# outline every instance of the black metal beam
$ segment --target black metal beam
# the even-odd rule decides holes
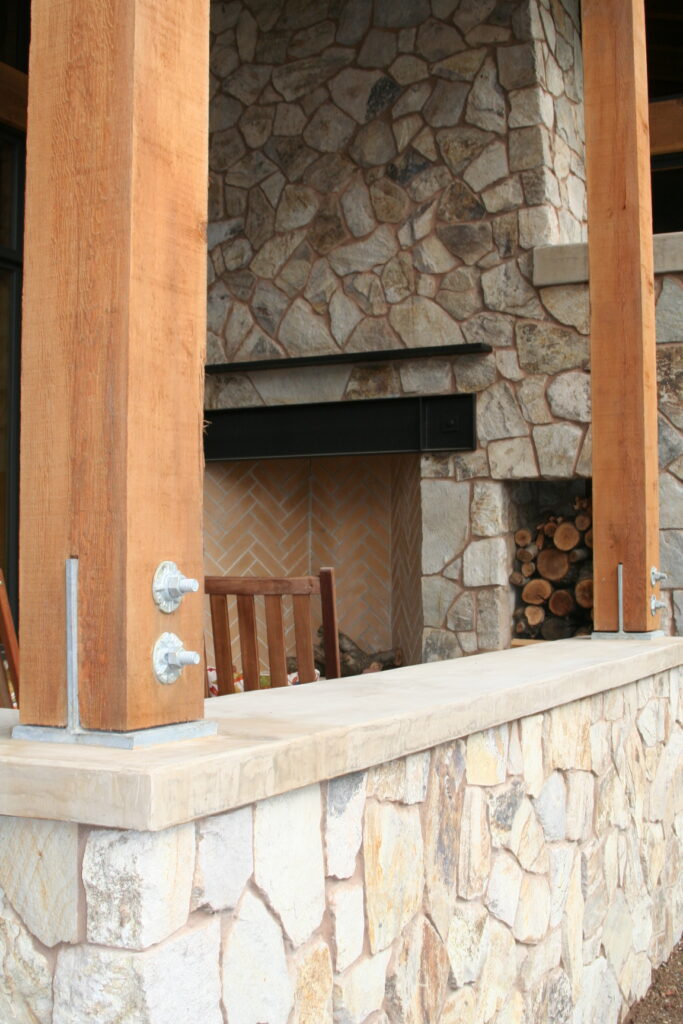
[[[476,447],[475,394],[462,394],[386,399],[379,399],[206,411],[205,456],[207,461],[214,461],[337,455],[472,450]]]
[[[341,352],[330,354],[289,358],[285,356],[276,358],[206,365],[206,373],[210,375],[273,369],[292,369],[307,366],[315,366],[427,358],[438,356],[445,357],[465,355],[487,354],[492,351],[491,346],[481,343],[441,346],[427,346],[423,348],[381,350],[368,352]]]

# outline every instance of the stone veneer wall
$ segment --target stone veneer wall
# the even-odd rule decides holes
[[[209,363],[464,342],[492,344],[491,355],[225,374],[207,377],[207,408],[476,391],[479,447],[473,454],[422,458],[423,659],[427,660],[506,647],[510,637],[511,532],[517,524],[507,482],[523,479],[578,479],[590,476],[589,309],[585,285],[533,286],[532,248],[586,238],[581,53],[577,0],[275,0],[212,4],[212,111],[209,249]],[[683,587],[683,516],[675,467],[683,446],[680,354],[660,349],[665,505],[662,560],[677,588]],[[681,590],[671,603],[667,629],[683,618]]]
[[[5,817],[0,820],[0,1017],[5,1021],[63,1024],[392,1024],[616,1024],[649,986],[652,969],[666,958],[683,930],[683,711],[680,667],[637,682],[350,775],[156,833],[82,827],[73,824]]]

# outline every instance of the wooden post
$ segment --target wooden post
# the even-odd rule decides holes
[[[617,630],[617,564],[624,565],[624,630],[631,632],[651,631],[659,625],[649,608],[651,567],[659,565],[655,329],[654,286],[644,0],[583,0],[583,35],[591,316],[591,364],[593,407],[593,462],[595,630]]]
[[[22,388],[20,601],[22,674],[21,719],[24,724],[64,725],[66,721],[65,640],[65,559],[79,557],[79,680],[81,725],[92,730],[131,730],[203,717],[203,668],[186,668],[174,685],[160,685],[152,671],[151,653],[157,637],[166,630],[178,634],[188,650],[203,651],[200,595],[186,595],[180,610],[165,616],[152,601],[152,574],[161,560],[174,560],[186,575],[202,579],[202,409],[205,309],[209,0],[33,0],[29,83]]]

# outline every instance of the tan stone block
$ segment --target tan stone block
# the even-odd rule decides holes
[[[448,997],[442,1010],[440,1024],[474,1024],[474,1017],[476,1001],[473,988],[467,987],[456,992]]]
[[[508,998],[516,976],[517,966],[515,943],[509,929],[498,921],[492,921],[490,925],[490,940],[488,953],[478,987],[475,1021],[479,1024],[485,1024],[491,1020]]]
[[[316,939],[298,952],[294,960],[295,977],[294,1008],[290,1020],[291,1024],[332,1024],[332,994],[333,978],[331,957],[328,945],[321,939]]]
[[[551,709],[547,716],[547,730],[544,743],[547,763],[550,768],[591,770],[590,722],[590,707],[587,701],[577,701]]]
[[[539,942],[545,935],[548,929],[550,914],[550,891],[546,878],[539,875],[525,874],[521,885],[519,901],[513,929],[513,933],[518,941],[530,943]]]
[[[384,999],[387,967],[392,951],[388,949],[376,955],[364,958],[340,976],[335,978],[333,994],[335,1021],[339,1024],[364,1024],[368,1015],[379,1009]]]
[[[542,738],[543,732],[543,715],[536,715],[521,719],[520,723],[522,752],[524,771],[524,778],[529,796],[536,797],[541,792],[545,779]]]
[[[458,895],[466,899],[470,899],[482,895],[490,872],[491,856],[491,839],[488,825],[485,794],[481,788],[467,787],[465,791],[461,823],[458,868]]]
[[[289,971],[282,932],[279,925],[257,896],[247,889],[224,940],[221,966],[224,1004],[231,1024],[252,1024],[256,1021],[266,1021],[270,1024],[287,1024],[294,999],[294,991]],[[195,977],[195,986],[199,981],[199,973]]]
[[[446,938],[456,897],[456,889],[458,846],[462,803],[462,788],[464,769],[462,754],[458,744],[449,744],[437,748],[434,753],[432,778],[424,818],[426,909],[442,937]]]
[[[536,873],[546,873],[549,869],[549,862],[544,833],[531,804],[528,800],[524,800],[515,816],[509,838],[508,845],[517,858],[524,869]]]
[[[437,932],[426,918],[418,915],[403,933],[402,940],[393,958],[386,985],[386,1002],[390,1017],[405,1024],[429,1024],[438,1020],[439,1011],[445,995],[448,981],[449,960],[444,946]]]
[[[80,888],[78,873],[78,826],[73,823],[2,816],[0,820],[0,883],[13,907],[33,934],[47,946],[53,946],[60,942],[78,942],[78,905]]]
[[[509,740],[508,725],[503,725],[498,727],[471,735],[467,738],[466,753],[466,770],[468,785],[492,786],[505,782]]]
[[[371,950],[376,953],[388,947],[419,908],[422,897],[424,875],[423,846],[419,810],[416,806],[406,807],[369,800],[366,806],[363,842],[368,932]]]

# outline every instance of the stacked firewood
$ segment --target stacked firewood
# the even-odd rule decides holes
[[[574,514],[568,517],[549,515],[533,529],[521,528],[513,536],[517,545],[515,570],[510,577],[510,582],[519,589],[519,602],[514,614],[513,634],[516,638],[554,640],[590,633],[592,629],[593,587],[592,540],[592,509],[590,499],[576,497],[574,501]]]

